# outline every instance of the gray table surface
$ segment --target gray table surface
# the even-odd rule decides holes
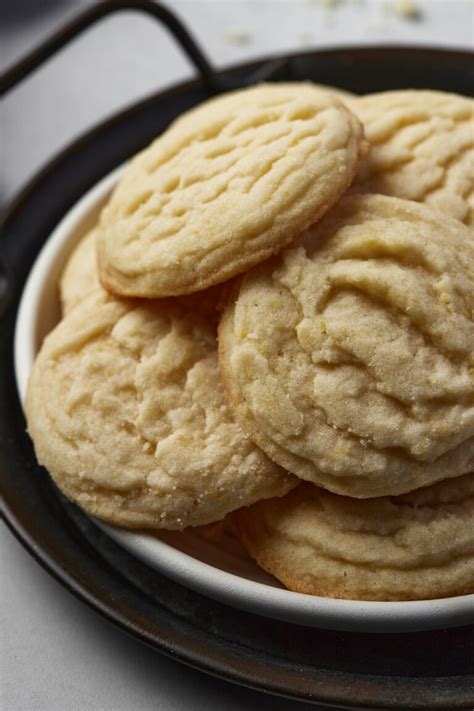
[[[213,678],[187,668],[152,651],[112,627],[63,590],[38,567],[4,528],[1,537],[1,669],[0,708],[11,711],[178,711],[208,709],[277,709],[295,711],[305,708],[301,703],[269,697]],[[93,124],[140,97],[192,75],[192,69],[163,29],[145,17],[126,12],[93,28],[10,93],[2,106],[0,200],[5,202],[58,150]],[[381,0],[300,1],[268,0],[184,0],[168,3],[189,25],[218,67],[263,54],[312,47],[400,42],[472,49],[474,3],[470,0],[417,0],[422,19],[408,22],[392,10],[396,2]],[[80,9],[91,4],[90,0],[18,0],[0,5],[1,59],[4,68]]]

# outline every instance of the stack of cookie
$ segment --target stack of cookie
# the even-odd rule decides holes
[[[215,98],[186,113],[129,164],[94,230],[78,245],[63,273],[60,287],[64,318],[44,342],[30,377],[26,411],[37,456],[64,493],[91,514],[118,527],[180,529],[228,518],[252,558],[292,590],[335,597],[393,600],[432,598],[474,592],[474,366],[473,101],[437,92],[394,92],[358,98],[305,83],[261,85]]]

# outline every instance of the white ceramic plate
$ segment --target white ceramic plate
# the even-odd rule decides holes
[[[201,536],[189,529],[183,533],[165,532],[155,535],[115,528],[95,520],[96,524],[120,545],[152,567],[181,584],[235,607],[268,617],[319,628],[372,632],[397,632],[450,627],[474,622],[474,595],[426,601],[392,602],[376,602],[337,600],[289,592],[249,559],[239,544],[217,526],[214,535]],[[69,253],[77,242],[96,221],[101,208],[124,168],[119,168],[104,178],[77,203],[60,222],[39,254],[25,286],[17,318],[14,348],[16,378],[20,399],[24,400],[29,373],[44,336],[53,328],[60,318],[58,279]]]

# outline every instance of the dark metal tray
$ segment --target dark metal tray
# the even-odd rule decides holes
[[[473,94],[474,66],[470,53],[400,47],[342,49],[268,58],[215,73],[187,33],[163,7],[155,14],[166,22],[201,71],[201,77],[150,97],[95,127],[50,162],[11,204],[4,218],[1,252],[0,285],[1,328],[0,351],[0,468],[5,500],[4,518],[14,534],[37,561],[68,590],[132,636],[186,664],[231,681],[276,694],[346,708],[471,708],[474,704],[474,627],[405,634],[362,634],[322,631],[261,618],[210,600],[175,583],[145,566],[110,540],[85,515],[60,495],[37,463],[28,437],[14,381],[12,344],[16,315],[24,282],[41,247],[65,212],[101,177],[143,147],[177,115],[217,91],[261,80],[308,80],[335,85],[360,93],[406,87],[424,87]],[[2,88],[7,89],[62,44],[105,12],[132,6],[149,12],[152,2],[106,2],[99,12],[87,12],[6,77]]]

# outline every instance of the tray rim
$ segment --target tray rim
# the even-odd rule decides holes
[[[132,637],[181,662],[211,675],[258,690],[294,699],[312,701],[331,706],[336,704],[346,708],[383,708],[405,708],[390,698],[379,696],[375,698],[360,697],[354,700],[331,693],[324,693],[317,698],[310,692],[283,684],[279,678],[263,679],[256,674],[252,675],[247,667],[244,671],[223,662],[221,657],[212,662],[174,647],[163,638],[158,645],[156,638],[147,635],[145,631],[130,625],[129,620],[123,618],[101,602],[99,598],[80,586],[70,573],[61,568],[50,554],[36,545],[35,541],[5,502],[2,514],[7,526],[18,541],[40,566],[77,598]],[[129,115],[138,112],[160,100],[182,92],[203,87],[198,78],[174,84],[166,90],[154,92],[143,99],[133,102],[87,129],[54,154],[9,200],[2,214],[0,225],[5,226],[23,207],[39,187],[63,161],[69,158],[96,135],[122,121]],[[386,45],[352,46],[268,56],[222,68],[219,73],[230,73],[260,66],[263,62],[284,58],[306,58],[314,56],[340,54],[346,52],[358,54],[376,53],[381,51],[410,52],[427,55],[435,53],[467,61],[471,60],[474,53],[468,50],[460,50],[443,47],[391,44]],[[454,702],[451,708],[466,708],[465,697]],[[446,708],[445,704],[430,704],[429,708]],[[456,679],[466,680],[466,676],[452,677],[454,690]],[[426,704],[409,706],[414,709],[428,708]],[[447,677],[430,677],[430,682]],[[352,677],[366,678],[365,674],[353,675]],[[377,677],[381,679],[389,679],[398,677]],[[403,681],[412,681],[402,676]],[[8,301],[6,305],[8,311],[10,305]]]

